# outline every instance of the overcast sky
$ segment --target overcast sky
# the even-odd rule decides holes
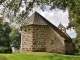
[[[38,7],[33,9],[33,12],[32,11],[30,15],[32,14],[32,13],[36,11],[39,13],[48,20],[56,26],[58,26],[60,23],[61,22],[63,26],[67,27],[69,22],[68,17],[68,11],[63,12],[63,11],[58,9],[50,10],[49,11],[50,6],[47,6],[44,12]],[[71,29],[67,30],[68,35],[72,38],[76,37],[76,33],[75,30],[72,29],[70,30]]]

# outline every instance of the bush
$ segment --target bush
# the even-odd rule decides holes
[[[0,49],[0,53],[12,53],[12,51],[11,47],[3,47],[1,51]]]
[[[2,53],[2,50],[0,50],[0,53]]]

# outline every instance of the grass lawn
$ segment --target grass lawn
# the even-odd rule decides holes
[[[0,60],[80,60],[80,56],[72,55],[66,55],[53,53],[43,52],[29,52],[27,53],[20,53],[6,54],[0,54]]]

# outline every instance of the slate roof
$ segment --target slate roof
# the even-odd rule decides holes
[[[72,39],[68,36],[70,35],[67,35],[64,33],[57,27],[50,22],[42,16],[37,12],[34,12],[27,21],[27,25],[50,25],[52,28],[54,30],[64,38],[65,38],[66,41],[71,42],[72,42]]]
[[[39,25],[47,25],[47,24],[44,20],[44,19],[40,17],[40,14],[36,12],[34,12],[29,18],[27,21],[27,25],[32,25],[30,24]]]

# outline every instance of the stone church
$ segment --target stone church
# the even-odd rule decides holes
[[[21,45],[20,52],[51,52],[65,54],[74,54],[74,43],[73,45],[72,40],[66,32],[66,28],[60,23],[58,27],[57,27],[50,22],[42,16],[37,12],[34,12],[26,22],[27,26],[26,27],[22,29],[21,34]]]

